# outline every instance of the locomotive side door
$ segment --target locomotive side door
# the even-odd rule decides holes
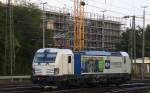
[[[68,65],[68,70],[67,68],[68,72],[67,70],[68,74],[71,74],[72,70],[72,55],[68,55],[68,61],[67,59]]]
[[[68,54],[64,54],[66,55],[63,55],[63,64],[62,62],[63,66],[62,68],[63,74],[71,74],[72,70],[71,67],[72,59],[72,55]]]

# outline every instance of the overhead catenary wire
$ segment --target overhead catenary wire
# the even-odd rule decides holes
[[[98,1],[94,1],[95,2],[102,5],[107,5],[107,6],[110,6],[115,8],[124,9],[124,10],[130,11],[130,9],[124,7],[117,6],[112,4],[106,4]],[[93,0],[92,0],[93,1]]]
[[[86,6],[87,6],[99,9],[103,10],[107,10],[107,11],[115,13],[124,15],[128,15],[128,14],[121,12],[108,9],[102,8],[91,4],[87,4],[86,2]],[[72,0],[69,1],[74,2]]]
[[[130,14],[126,14],[126,13],[114,10],[107,9],[103,8],[93,5],[88,4],[85,6],[87,11],[87,6],[88,6],[99,9],[104,10],[106,10],[113,13],[120,14],[126,16],[124,15],[128,15]],[[72,2],[74,0],[69,0]],[[120,6],[120,8],[121,8],[121,7]],[[126,10],[127,10],[127,9],[126,8]]]
[[[98,6],[92,5],[87,3],[86,8],[87,6],[87,5],[91,7],[103,10],[106,10],[113,13],[124,15],[128,15],[130,14],[126,13],[114,10],[106,9]],[[120,8],[125,10],[129,11],[131,10],[123,7],[122,7],[111,4],[106,4],[103,2],[97,1],[99,0],[93,0],[95,1],[91,0],[94,2],[96,2],[100,4],[104,4],[109,6],[110,5],[113,7],[119,8],[120,10]],[[70,0],[71,2],[73,1],[71,0]],[[87,1],[88,1],[89,0],[87,0]],[[129,3],[128,2],[128,4],[129,4]],[[137,6],[137,8],[138,8],[138,7]],[[148,14],[147,13],[147,15],[148,15]]]
[[[124,15],[128,15],[130,14],[126,14],[122,12],[111,10],[106,9],[93,5],[89,5],[88,3],[88,6],[94,7],[99,9],[106,10],[110,12],[111,12]],[[138,18],[142,19],[144,18],[140,16],[142,15],[135,15],[137,19]],[[145,18],[147,19],[144,20],[148,21],[149,20],[150,22],[150,19]]]
[[[118,7],[119,9],[122,8],[120,9],[125,9],[129,11],[131,11],[131,8],[133,8],[133,3],[131,1],[130,3],[123,0],[121,2],[122,3],[127,6],[130,8],[127,8],[116,5],[113,5],[114,4],[107,3],[107,5],[111,5],[114,7]],[[136,8],[140,8],[138,6],[134,6]],[[120,0],[118,0],[119,2],[120,3]],[[98,3],[98,0],[97,1]]]
[[[121,2],[125,4],[125,2],[128,6],[130,3],[122,0]],[[91,1],[97,2],[101,1],[99,0],[93,0]],[[106,1],[106,2],[107,3],[103,2],[104,4],[108,4],[107,1],[107,0]],[[121,0],[117,0],[119,1]]]
[[[87,4],[88,6],[100,9],[109,11],[110,12],[111,12],[124,15],[128,15],[128,14],[121,12],[112,10],[106,9],[93,5]]]

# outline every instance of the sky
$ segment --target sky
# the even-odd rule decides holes
[[[105,15],[110,16],[119,17],[123,18],[122,17],[129,15],[131,16],[134,15],[138,17],[142,17],[143,15],[143,10],[142,6],[148,6],[149,4],[149,7],[146,8],[146,24],[150,24],[150,4],[150,0],[84,0],[86,4],[85,7],[85,11],[88,12],[97,13],[101,13],[102,15],[102,11],[105,10],[106,10]],[[62,8],[66,7],[64,8],[72,9],[73,5],[73,0],[26,0],[26,2],[30,2],[28,1],[38,4],[40,7],[40,3],[45,2],[47,2],[46,7],[53,6]],[[142,18],[136,18],[136,24],[138,24],[142,25]],[[7,0],[0,0],[1,1],[5,2]],[[19,0],[22,1],[24,0]]]

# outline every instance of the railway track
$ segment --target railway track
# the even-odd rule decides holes
[[[42,89],[43,88],[39,85],[32,84],[29,84],[25,85],[11,85],[5,86],[0,88],[0,93],[30,93],[32,91],[38,91]],[[27,91],[29,92],[26,92]]]
[[[150,86],[146,86],[142,87],[136,87],[128,88],[114,89],[103,93],[136,93],[140,92],[141,93],[145,90],[150,89]]]
[[[42,86],[33,84],[21,85],[10,85],[3,87],[0,88],[0,93],[142,93],[141,90],[146,90],[150,89],[150,82],[142,83],[141,84],[141,80],[140,83],[133,83],[125,84],[118,86],[112,85],[105,87],[100,87],[102,86],[90,88],[82,88],[70,89],[60,90],[56,88],[53,86],[45,87],[47,88],[49,88],[45,90]]]
[[[150,89],[150,83],[134,83],[132,84],[126,84],[119,86],[119,88],[112,89],[108,91],[104,92],[105,93],[141,93],[145,90],[146,90]]]
[[[76,89],[62,90],[47,92],[40,92],[43,93],[142,93],[142,91],[150,89],[150,84],[139,83],[136,83],[132,84],[125,84],[120,86],[116,86],[118,87],[112,85],[108,87],[104,87],[90,88],[86,88]]]

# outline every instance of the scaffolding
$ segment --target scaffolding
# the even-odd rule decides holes
[[[105,19],[104,19],[102,14],[97,14],[86,12],[83,14],[85,15],[84,20],[84,49],[82,50],[114,50],[116,49],[116,45],[120,40],[120,33],[122,32],[122,28],[121,28],[124,21],[124,19],[116,17],[106,16],[105,15]],[[73,49],[73,42],[74,36],[73,38],[74,32],[74,24],[73,26],[74,20],[72,11],[68,10],[65,11],[60,9],[62,8],[53,9],[55,8],[49,8],[52,10],[47,11],[47,23],[52,25],[52,28],[49,28],[53,30],[53,35],[54,43],[55,41],[54,47],[64,48],[68,48]],[[80,18],[78,16],[78,22],[80,22]],[[104,44],[104,46],[101,45]]]

